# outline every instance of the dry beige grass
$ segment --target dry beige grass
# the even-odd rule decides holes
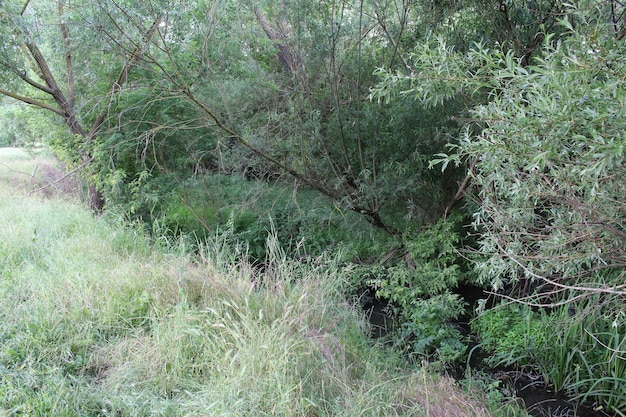
[[[79,195],[80,187],[76,175],[66,175],[66,171],[59,161],[41,151],[31,152],[17,148],[0,148],[0,196],[17,197],[34,194],[44,198],[60,197],[71,198]]]
[[[427,417],[465,417],[469,416],[478,417],[488,417],[491,415],[484,405],[471,398],[457,387],[455,381],[449,378],[439,377],[433,376],[436,374],[428,374],[422,370],[422,381],[413,388],[415,401],[423,407]]]

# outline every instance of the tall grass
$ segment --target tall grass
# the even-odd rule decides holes
[[[573,400],[592,404],[613,414],[626,409],[626,316],[623,309],[623,299],[611,299],[605,296],[594,296],[584,303],[579,303],[573,311],[567,304],[550,312],[534,312],[526,306],[505,306],[486,312],[473,325],[486,348],[495,351],[490,361],[495,365],[516,366],[534,370],[541,373],[545,382],[551,385],[555,391],[566,393]]]
[[[268,239],[268,255],[263,269],[238,261],[227,241],[217,238],[192,255],[174,241],[155,246],[139,228],[112,226],[69,201],[0,197],[0,341],[0,415],[77,416],[488,416],[483,406],[467,398],[449,380],[408,365],[390,350],[370,344],[360,312],[344,301],[342,271],[332,259],[322,258],[303,264],[289,260],[274,239]]]

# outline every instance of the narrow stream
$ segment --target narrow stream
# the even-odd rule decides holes
[[[601,411],[594,411],[591,406],[581,405],[577,406],[562,396],[554,392],[548,387],[541,383],[534,382],[525,375],[521,375],[515,380],[513,385],[517,396],[521,398],[524,402],[528,413],[534,417],[613,417]]]
[[[608,414],[600,410],[594,410],[592,405],[584,404],[576,404],[560,394],[553,391],[545,384],[540,376],[525,372],[508,369],[493,369],[482,360],[486,355],[477,354],[472,356],[470,366],[487,374],[495,381],[502,381],[503,385],[508,387],[508,391],[513,391],[515,396],[523,401],[527,411],[532,417],[617,417],[612,414]],[[393,318],[387,301],[378,299],[370,291],[366,296],[367,301],[362,305],[372,326],[371,338],[377,339],[386,336],[393,328]],[[482,291],[475,288],[473,292],[463,294],[470,305],[477,300],[478,290],[482,295]],[[453,372],[458,380],[465,377],[465,368]],[[469,322],[458,322],[459,326],[469,331]]]

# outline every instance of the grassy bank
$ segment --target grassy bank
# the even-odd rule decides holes
[[[460,392],[450,380],[407,365],[397,355],[381,346],[373,346],[367,337],[361,313],[342,298],[342,271],[329,259],[319,259],[305,265],[288,260],[276,242],[269,238],[267,267],[261,272],[235,260],[231,249],[218,238],[194,255],[185,252],[184,244],[152,242],[139,229],[96,219],[76,203],[58,198],[44,198],[39,194],[27,196],[27,188],[41,186],[15,179],[42,162],[24,158],[12,151],[0,155],[5,171],[1,173],[0,216],[3,220],[0,232],[0,415],[65,416],[488,416],[484,407]]]

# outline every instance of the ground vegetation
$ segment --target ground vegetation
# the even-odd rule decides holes
[[[199,252],[215,235],[226,236],[240,259],[266,271],[273,255],[266,243],[268,234],[278,238],[287,256],[304,263],[331,252],[345,268],[352,299],[384,301],[393,326],[388,341],[412,360],[425,360],[443,368],[459,366],[478,344],[506,366],[539,369],[547,384],[615,413],[624,408],[624,354],[625,254],[623,141],[625,8],[616,0],[427,2],[410,0],[238,1],[79,1],[4,0],[0,2],[0,93],[6,96],[0,107],[0,143],[7,145],[45,144],[81,179],[85,200],[92,211],[140,225],[157,239],[182,240]],[[468,292],[483,292],[478,303]]]

